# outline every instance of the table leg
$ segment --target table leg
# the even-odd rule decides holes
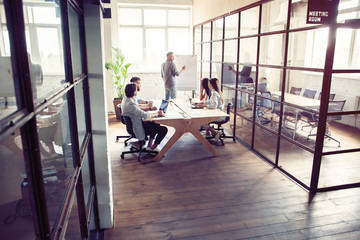
[[[178,140],[184,133],[185,132],[180,130],[180,131],[175,128],[175,132],[161,150],[156,156],[154,159],[154,161],[159,161],[164,155]]]
[[[215,156],[218,156],[219,155],[216,151],[211,145],[206,138],[204,138],[202,134],[201,134],[199,130],[195,131],[190,131],[208,150]]]

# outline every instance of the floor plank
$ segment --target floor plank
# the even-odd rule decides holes
[[[147,157],[145,163],[138,163],[136,154],[120,160],[121,151],[125,149],[122,138],[118,143],[114,141],[116,135],[125,135],[124,126],[109,116],[110,124],[109,139],[112,164],[114,211],[114,228],[105,230],[105,239],[207,239],[355,239],[360,239],[360,188],[320,193],[312,196],[298,185],[239,144],[229,139],[225,140],[225,146],[214,145],[220,156],[215,158],[190,134],[184,135],[165,156],[160,162],[153,162]],[[169,129],[169,135],[173,132]],[[168,135],[164,141],[168,141]]]

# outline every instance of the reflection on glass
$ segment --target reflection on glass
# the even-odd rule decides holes
[[[9,56],[0,56],[0,72],[1,76],[0,81],[1,88],[0,89],[0,120],[8,116],[13,113],[18,109],[17,106],[15,94],[14,84],[13,77],[13,70],[11,62],[11,57]]]
[[[360,50],[360,29],[338,29],[336,36],[336,42],[334,58],[334,69],[360,69],[360,60],[358,59],[360,56],[359,52]]]
[[[308,4],[306,3],[309,1],[305,0],[300,2],[298,1],[292,1],[291,8],[290,23],[290,28],[292,29],[310,26],[315,24],[306,24],[307,16],[307,8]]]
[[[234,38],[238,37],[238,31],[239,17],[239,13],[235,14],[225,17],[225,39]]]
[[[240,15],[241,17],[240,36],[244,36],[258,34],[259,11],[259,7],[256,7],[249,9],[242,12],[241,13]]]
[[[70,216],[66,227],[66,231],[64,239],[82,239],[81,234],[80,226],[79,222],[79,218],[77,200],[77,196],[75,190],[74,193],[72,200],[72,204]]]
[[[74,169],[72,159],[72,154],[70,134],[68,108],[66,98],[60,98],[46,109],[36,116],[37,122],[41,158],[42,162],[45,191],[50,224],[53,225],[59,210],[61,208],[63,199],[64,198],[68,182],[69,182]]]
[[[313,162],[313,154],[291,143],[284,139],[280,140],[279,162],[279,166],[304,183],[309,186],[310,182],[311,175]]]
[[[30,71],[33,89],[33,94],[34,100],[44,97],[55,90],[66,84],[65,80],[64,65],[62,46],[61,23],[58,5],[51,2],[44,2],[39,6],[33,5],[34,1],[25,0],[23,5],[25,14],[24,16],[26,32],[26,41],[29,57]],[[45,22],[47,26],[43,26]]]
[[[240,39],[239,59],[240,64],[241,63],[245,63],[256,64],[257,56],[257,37],[253,37],[255,38],[250,38]]]
[[[72,60],[73,74],[74,78],[82,74],[82,63],[81,59],[82,55],[82,49],[80,43],[79,21],[79,16],[71,6],[70,3],[68,7],[69,9],[69,21],[70,31],[71,51]]]
[[[282,65],[283,63],[284,51],[283,41],[285,40],[285,35],[283,34],[273,34],[275,35],[262,36],[260,42],[260,58],[259,60],[261,64],[278,65]]]
[[[209,42],[211,39],[211,23],[206,23],[208,24],[204,24],[203,27],[203,42]]]
[[[223,39],[223,18],[221,18],[213,22],[213,31],[212,40],[216,40]]]
[[[325,63],[325,58],[327,42],[327,28],[321,28],[323,29],[310,30],[306,31],[294,32],[289,34],[288,62],[287,64],[290,66],[304,67],[317,68],[322,68]]]
[[[29,184],[26,177],[20,132],[17,131],[0,143],[0,150],[1,174],[0,189],[1,193],[0,198],[0,233],[1,239],[35,239],[35,235],[33,227],[32,215],[30,205],[31,198],[29,191]]]
[[[253,88],[245,86],[241,86],[236,89],[238,89],[237,94],[237,113],[244,117],[248,118],[249,120],[252,119],[253,115],[254,100],[253,89]],[[232,97],[232,102],[235,107],[235,96]]]
[[[212,61],[220,61],[218,62],[222,61],[222,41],[216,41],[218,42],[213,42],[212,45]]]
[[[252,136],[252,122],[247,120],[246,119],[239,116],[237,116],[236,123],[236,128],[235,133],[238,138],[243,142],[249,146],[251,146]]]
[[[254,149],[261,153],[274,163],[275,163],[276,153],[277,140],[277,136],[264,129],[257,126],[255,126],[254,147]]]
[[[278,1],[271,1],[267,2],[262,5],[261,29],[261,32],[268,32],[282,30],[286,29],[286,24],[288,9],[288,1],[286,0],[280,0]]]
[[[81,145],[84,140],[86,133],[86,128],[85,111],[83,89],[83,83],[82,83],[80,84],[79,84],[74,87],[75,91],[76,107],[77,124],[78,130],[79,144]]]
[[[133,8],[121,8],[120,6],[118,14],[119,22],[122,25],[142,25],[142,11],[141,9]]]
[[[228,62],[235,63],[237,62],[237,55],[238,41],[236,40],[227,40],[225,41],[224,42],[224,62]]]
[[[84,157],[82,161],[82,171],[81,169],[84,192],[84,195],[85,205],[87,205],[89,198],[88,200],[91,184],[90,179],[89,162],[88,156],[88,152],[86,149]]]
[[[355,153],[350,153],[330,155],[324,156],[322,158],[321,168],[319,180],[319,187],[327,187],[345,184],[349,184],[356,183],[360,182],[360,175],[358,174],[360,169],[359,161],[360,157],[360,152],[353,152]],[[359,146],[359,139],[355,139],[357,140],[357,146]],[[358,210],[353,210],[356,212]]]
[[[162,26],[166,25],[166,10],[160,9],[144,9],[144,23],[145,25],[158,26]]]

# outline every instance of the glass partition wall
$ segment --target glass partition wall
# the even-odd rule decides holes
[[[96,192],[94,177],[94,162],[92,150],[90,107],[84,38],[83,8],[74,1],[42,1],[34,0],[14,1],[6,0],[0,2],[1,35],[0,40],[0,70],[2,71],[0,79],[0,144],[1,178],[0,188],[2,193],[0,200],[0,239],[88,239],[91,219],[98,223]]]
[[[256,4],[217,18],[194,27],[194,54],[198,55],[199,78],[214,77],[220,79],[226,103],[233,103],[231,122],[226,128],[240,142],[309,191],[314,192],[360,186],[360,177],[357,173],[360,169],[360,121],[358,117],[360,106],[360,33],[359,26],[352,23],[351,19],[360,17],[358,1],[340,1],[337,21],[329,25],[313,24],[306,24],[307,1],[274,0]]]

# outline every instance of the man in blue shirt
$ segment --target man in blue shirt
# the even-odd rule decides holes
[[[141,99],[140,98],[137,94],[135,97],[135,102],[138,103],[139,107],[144,111],[155,110],[157,110],[157,107],[152,105],[155,103],[153,101],[149,101]],[[131,83],[135,83],[137,86],[137,91],[138,93],[141,89],[141,79],[138,77],[132,77],[130,80]]]
[[[166,62],[163,63],[161,67],[161,76],[164,81],[165,89],[165,99],[167,100],[172,99],[176,99],[176,86],[175,77],[180,75],[181,72],[185,70],[185,66],[183,66],[179,72],[176,67],[176,66],[173,61],[175,57],[173,52],[168,52],[167,54],[167,58]]]

